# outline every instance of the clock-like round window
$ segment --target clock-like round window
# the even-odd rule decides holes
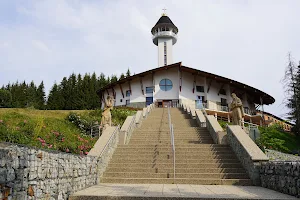
[[[166,91],[168,91],[172,89],[173,85],[171,80],[169,79],[162,79],[159,84],[161,90]]]

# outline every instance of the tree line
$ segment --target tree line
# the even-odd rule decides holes
[[[54,83],[49,92],[49,96],[46,96],[43,80],[38,86],[32,80],[30,83],[22,82],[10,83],[1,87],[0,92],[0,108],[33,108],[38,109],[61,110],[72,110],[95,109],[101,107],[101,102],[99,97],[96,92],[101,88],[108,84],[130,76],[130,71],[129,68],[124,76],[123,72],[119,78],[115,75],[109,76],[105,76],[102,72],[98,77],[95,72],[92,74],[84,74],[84,75],[72,73],[69,77],[64,77],[60,83]]]

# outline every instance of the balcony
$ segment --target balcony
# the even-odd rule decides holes
[[[224,105],[221,105],[221,102],[218,102],[208,101],[208,103],[202,103],[202,101],[200,100],[195,100],[195,108],[198,109],[203,109],[203,108],[214,111],[226,112],[230,112],[229,107]],[[249,109],[248,107],[244,107],[244,113],[248,115],[256,115],[256,111],[254,110]]]
[[[174,45],[177,41],[177,36],[174,32],[170,31],[159,31],[161,32],[156,32],[152,37],[153,43],[156,45],[158,45],[158,38],[161,37],[170,38],[171,36],[172,40],[172,44]]]

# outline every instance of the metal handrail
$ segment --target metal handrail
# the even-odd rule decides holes
[[[168,107],[168,111],[169,127],[170,130],[171,144],[173,156],[173,183],[175,183],[175,163],[176,165],[175,161],[176,163],[175,158],[175,145],[174,134],[173,125],[171,120],[170,109],[170,104]]]
[[[105,145],[103,149],[100,154],[99,158],[103,157],[102,156],[102,155],[106,149],[108,145],[112,139],[114,135],[115,135],[118,130],[120,130],[120,125],[118,125],[114,131]]]

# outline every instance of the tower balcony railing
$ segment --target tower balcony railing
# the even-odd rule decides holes
[[[152,40],[153,39],[159,36],[169,36],[173,37],[177,39],[177,36],[174,32],[170,31],[159,31],[161,32],[157,32],[152,36]]]

